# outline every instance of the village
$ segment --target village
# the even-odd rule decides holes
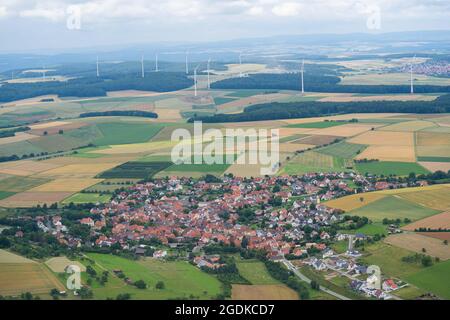
[[[199,179],[173,177],[142,182],[120,191],[109,203],[92,207],[84,218],[77,220],[75,225],[66,226],[62,217],[58,215],[46,216],[38,215],[32,218],[40,230],[55,237],[60,245],[79,250],[117,250],[137,256],[149,256],[159,260],[172,258],[188,260],[199,268],[214,270],[224,266],[221,254],[208,254],[205,249],[214,245],[264,252],[267,259],[277,262],[296,260],[318,271],[332,271],[351,280],[351,288],[365,296],[380,299],[393,299],[391,292],[408,284],[387,278],[376,287],[375,275],[368,274],[367,268],[356,260],[361,256],[354,244],[368,239],[364,234],[353,235],[340,231],[348,221],[343,211],[327,207],[326,201],[350,194],[405,187],[405,183],[371,181],[364,176],[352,173],[330,174],[319,173],[300,176],[269,177],[246,179],[230,175],[222,178],[210,177]],[[330,246],[337,241],[349,241],[348,250],[343,254],[336,254]],[[395,225],[389,225],[389,230],[394,233],[399,231]],[[82,228],[83,232],[70,232],[73,227]],[[15,236],[23,237],[23,233]]]

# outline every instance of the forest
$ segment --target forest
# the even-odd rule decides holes
[[[201,121],[208,123],[237,122],[300,118],[325,116],[354,113],[415,113],[419,114],[430,113],[446,113],[450,112],[450,94],[439,97],[433,101],[382,101],[360,102],[313,102],[269,103],[250,106],[244,109],[244,112],[236,114],[217,114],[213,116],[191,118],[188,122]]]
[[[79,78],[66,81],[56,81],[29,83],[4,83],[0,88],[0,102],[8,102],[40,96],[47,95],[57,95],[61,97],[87,97],[106,96],[108,91],[131,90],[135,90],[165,92],[175,91],[187,88],[193,85],[193,80],[189,79],[184,73],[178,72],[159,72],[157,73],[150,73],[144,78],[138,76],[134,74],[122,74],[116,73],[102,76],[100,79],[94,76]]]
[[[351,93],[372,94],[393,94],[410,93],[410,87],[408,84],[402,85],[339,85],[340,79],[336,74],[312,73],[310,71],[304,73],[305,90],[309,92]],[[267,89],[290,90],[300,90],[300,84],[301,82],[300,73],[286,73],[284,74],[252,74],[246,77],[225,79],[214,83],[210,86],[214,89]],[[450,86],[422,85],[416,85],[414,89],[416,93],[450,93]]]

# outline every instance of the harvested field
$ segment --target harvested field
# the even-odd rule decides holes
[[[61,257],[55,257],[48,260],[45,263],[53,272],[58,273],[64,273],[67,266],[72,265],[76,265],[80,268],[81,272],[85,272],[86,271],[86,267],[84,265],[77,261],[72,261],[67,258],[67,257],[63,256]]]
[[[15,254],[5,250],[1,249],[0,250],[0,264],[5,263],[24,263],[30,263],[35,264],[36,262],[32,260],[26,258]]]
[[[384,242],[401,248],[419,253],[423,253],[423,249],[425,249],[427,255],[434,257],[438,257],[442,260],[446,260],[450,259],[450,246],[443,244],[443,241],[429,237],[414,233],[404,233],[402,234],[392,235],[386,238]]]
[[[142,154],[152,152],[159,152],[170,151],[173,146],[177,144],[176,142],[168,141],[156,141],[158,142],[138,143],[134,144],[116,145],[109,147],[111,148],[96,151],[92,153],[103,154],[117,155],[126,154]]]
[[[6,168],[2,170],[4,170],[9,171],[7,170],[12,170],[16,172],[20,172],[21,171],[28,174],[29,175],[53,169],[60,167],[60,165],[45,162],[41,161],[37,161],[25,160],[26,161],[21,161],[13,162],[6,166]],[[1,173],[2,169],[0,169]],[[22,176],[26,174],[21,175]]]
[[[39,138],[37,137],[39,136],[24,132],[18,132],[12,137],[0,138],[0,145],[4,145],[22,141],[33,140],[31,139]]]
[[[432,172],[441,171],[446,172],[450,171],[450,162],[419,162],[419,164],[426,168],[428,170]]]
[[[298,141],[295,142],[300,143],[306,144],[319,146],[331,143],[340,137],[335,136],[319,135],[312,135],[314,136],[309,136]]]
[[[182,117],[180,113],[180,110],[172,109],[168,109],[158,108],[153,111],[158,114],[158,118],[157,121],[160,122],[169,122],[178,121],[182,119]]]
[[[35,135],[44,136],[46,131],[48,135],[52,135],[59,134],[59,131],[62,130],[65,132],[72,130],[78,129],[87,125],[87,124],[80,122],[74,122],[72,123],[68,123],[61,125],[53,126],[46,128],[36,128],[36,126],[33,126],[34,130],[33,128],[29,133]]]
[[[363,151],[355,158],[356,160],[367,159],[371,160],[376,159],[381,161],[404,162],[415,162],[416,160],[414,146],[406,146],[384,145],[371,145]]]
[[[449,145],[450,143],[450,134],[444,133],[427,132],[423,131],[425,132],[418,132],[417,135],[417,145],[422,146],[438,146]]]
[[[325,102],[345,102],[380,101],[430,101],[434,100],[437,96],[423,95],[400,94],[384,95],[367,95],[369,96],[361,95],[361,96],[350,94],[336,94],[335,96],[331,96],[323,98],[318,101]]]
[[[402,198],[419,204],[423,206],[443,211],[450,209],[450,187],[441,186],[442,188],[431,190],[427,190],[429,191],[424,190],[416,192],[412,192],[399,194],[397,196]]]
[[[283,285],[232,285],[232,300],[298,300],[298,294],[291,289]]]
[[[31,129],[33,130],[42,129],[46,129],[54,127],[59,127],[70,124],[70,122],[59,121],[56,121],[52,122],[42,123],[30,126]]]
[[[326,202],[325,204],[329,207],[343,210],[347,212],[363,207],[371,203],[384,197],[385,196],[379,193],[372,192],[370,193],[360,194],[356,194],[337,199]]]
[[[357,144],[368,145],[376,145],[381,146],[385,145],[396,146],[414,146],[414,134],[407,132],[398,132],[376,131],[370,131],[349,140],[349,142]]]
[[[23,193],[18,193],[6,199],[0,201],[0,207],[14,208],[15,207],[29,207],[46,204],[49,205],[59,202],[70,196],[73,192],[21,192]]]
[[[401,228],[404,230],[410,231],[414,231],[417,229],[424,228],[428,228],[436,230],[439,229],[449,229],[450,231],[450,211],[442,213],[438,214],[437,214],[412,223]]]
[[[390,125],[382,128],[380,128],[380,130],[384,131],[388,131],[413,132],[418,131],[427,128],[437,126],[433,123],[428,121],[406,121],[408,122],[403,122],[395,124]]]
[[[418,232],[418,234],[429,237],[441,240],[441,241],[445,241],[446,239],[449,243],[450,241],[450,232]]]
[[[95,163],[84,164],[71,164],[54,169],[43,172],[37,175],[40,177],[49,177],[61,179],[64,178],[88,178],[93,177],[120,164],[120,162],[106,163],[103,161],[97,161],[96,165]]]
[[[64,287],[54,275],[42,265],[35,263],[0,263],[0,295],[14,296],[26,292],[30,292],[34,294],[48,294],[50,290],[55,288],[62,291]]]
[[[310,131],[309,134],[316,135],[330,135],[342,137],[352,137],[370,130],[381,125],[378,124],[370,125],[356,124],[348,124],[344,125],[322,129],[318,129]]]
[[[280,128],[279,130],[280,138],[296,135],[298,135],[307,134],[313,130],[314,129],[300,128]]]
[[[87,188],[91,186],[101,182],[103,180],[97,179],[57,179],[34,188],[29,190],[29,192],[77,192]]]

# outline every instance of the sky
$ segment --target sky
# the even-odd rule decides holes
[[[0,0],[0,52],[20,52],[78,48],[83,47],[96,47],[110,45],[126,45],[138,43],[219,41],[243,38],[298,34],[369,32],[372,33],[423,30],[450,30],[450,0],[444,0],[38,0]]]

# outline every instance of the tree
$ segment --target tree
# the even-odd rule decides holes
[[[443,243],[444,245],[448,245],[448,240],[444,240]]]
[[[50,297],[51,295],[53,299],[56,300],[59,298],[59,292],[56,288],[52,288],[54,289],[51,289],[50,293]]]
[[[146,281],[140,280],[137,281],[133,284],[139,289],[145,289],[147,288],[147,284],[144,282]]]
[[[62,135],[63,133],[64,135],[64,130],[60,129],[58,132],[58,134]]]
[[[80,294],[81,299],[91,299],[93,296],[93,292],[87,287],[83,286],[78,292],[79,296]]]
[[[116,300],[129,300],[131,299],[131,295],[128,293],[124,293],[122,294],[118,294],[116,298]]]
[[[156,289],[157,289],[161,290],[165,288],[165,283],[162,281],[158,281],[156,284]]]
[[[44,136],[47,136],[48,134],[47,130],[46,132],[45,130],[43,133]]]
[[[312,280],[310,284],[311,288],[315,290],[320,290],[320,286],[318,282],[314,280]]]
[[[433,264],[432,260],[430,256],[423,256],[421,260],[422,265],[425,267],[429,267],[433,265]]]

